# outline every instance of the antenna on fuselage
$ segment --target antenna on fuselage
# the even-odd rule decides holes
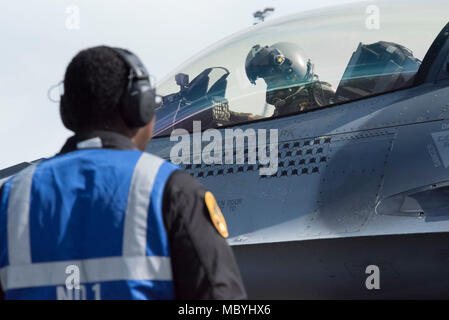
[[[268,7],[262,10],[259,10],[253,13],[253,16],[255,19],[254,25],[264,21],[267,16],[275,10],[273,7]]]

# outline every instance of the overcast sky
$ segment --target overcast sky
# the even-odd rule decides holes
[[[361,2],[356,0],[220,0],[166,0],[162,1],[144,0],[86,0],[82,1],[44,0],[2,1],[0,13],[1,24],[0,34],[3,44],[0,56],[0,147],[0,169],[25,161],[30,161],[55,154],[71,134],[60,122],[58,104],[50,102],[46,95],[49,87],[61,80],[68,62],[78,51],[87,47],[103,44],[129,48],[140,56],[151,73],[159,79],[190,57],[223,38],[252,25],[254,11],[273,6],[276,10],[266,21],[290,14],[311,9],[351,2]]]

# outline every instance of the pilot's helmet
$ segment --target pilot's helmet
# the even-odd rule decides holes
[[[247,56],[245,64],[245,68],[247,76],[250,82],[254,85],[258,78],[263,78],[267,84],[267,88],[272,90],[301,85],[313,80],[313,65],[300,47],[293,43],[287,42],[280,42],[272,45],[262,47],[258,45],[253,46]]]

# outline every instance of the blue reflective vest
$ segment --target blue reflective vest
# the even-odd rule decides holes
[[[84,149],[57,156],[26,168],[5,183],[0,204],[0,280],[6,299],[173,299],[173,287],[169,246],[162,216],[162,201],[165,184],[169,176],[178,167],[158,157],[135,150]]]

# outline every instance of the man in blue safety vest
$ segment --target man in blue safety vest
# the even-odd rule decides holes
[[[225,241],[228,233],[225,221],[212,195],[190,176],[171,163],[143,151],[151,138],[155,120],[154,113],[158,105],[147,71],[137,56],[125,49],[100,46],[81,51],[73,58],[66,71],[64,81],[64,93],[61,97],[60,111],[63,124],[75,133],[65,144],[58,155],[29,166],[5,182],[0,190],[0,270],[1,296],[7,299],[243,299],[246,295],[232,251]]]

